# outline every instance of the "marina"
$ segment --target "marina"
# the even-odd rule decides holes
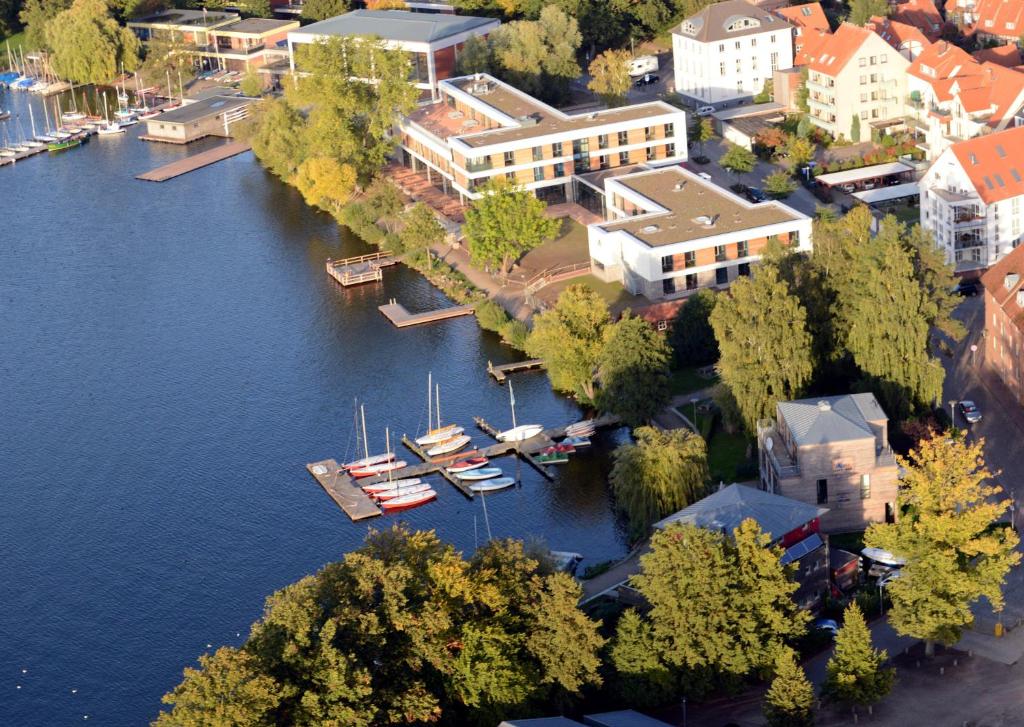
[[[392,298],[387,304],[379,306],[380,311],[394,326],[401,328],[425,324],[473,314],[475,308],[471,305],[454,306],[418,313],[411,313],[401,304]]]
[[[136,175],[136,179],[155,182],[163,182],[245,152],[250,150],[251,146],[247,143],[238,141],[232,141],[162,166],[147,172]]]

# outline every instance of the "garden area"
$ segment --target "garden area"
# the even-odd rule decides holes
[[[707,445],[708,453],[707,461],[711,485],[714,489],[720,483],[730,484],[734,482],[747,481],[757,477],[757,465],[755,456],[748,457],[748,448],[753,452],[752,440],[740,431],[732,431],[723,422],[719,408],[710,399],[696,403],[680,405],[677,410],[689,419],[693,418],[694,409],[696,409],[696,419],[694,423]]]

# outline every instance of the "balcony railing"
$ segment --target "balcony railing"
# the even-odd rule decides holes
[[[484,161],[467,161],[466,166],[466,171],[470,173],[476,173],[490,170],[494,167],[490,160]]]

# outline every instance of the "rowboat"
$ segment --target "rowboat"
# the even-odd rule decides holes
[[[432,457],[456,451],[467,445],[472,439],[467,435],[461,435],[446,440],[439,443],[433,447],[427,450],[426,455]]]
[[[523,425],[519,425],[511,429],[500,432],[495,436],[499,441],[510,442],[524,441],[540,434],[543,430],[543,425],[535,424],[527,424]]]
[[[501,477],[478,482],[469,485],[469,489],[474,492],[488,492],[503,489],[514,485],[515,479],[511,477]]]
[[[502,474],[501,468],[493,467],[479,469],[455,474],[456,478],[463,481],[478,480],[484,480],[499,476]]]
[[[436,498],[437,494],[432,488],[425,491],[403,495],[390,499],[381,502],[381,508],[386,511],[391,511],[414,507],[425,503]]]
[[[375,465],[389,461],[395,457],[393,453],[387,453],[367,457],[342,465],[345,470],[361,468]]]
[[[389,490],[371,495],[379,501],[387,501],[408,495],[423,493],[432,489],[430,483],[422,483],[405,487],[399,489]]]
[[[52,152],[65,150],[82,145],[81,144],[81,138],[72,136],[68,138],[48,143],[47,146],[48,150]]]
[[[408,487],[420,484],[423,481],[419,478],[407,478],[397,480],[381,482],[362,486],[361,489],[367,493],[373,495],[396,488]]]
[[[542,454],[563,453],[570,454],[575,452],[575,446],[563,442],[546,448],[540,451]]]
[[[393,460],[373,465],[350,469],[349,473],[352,477],[359,478],[383,474],[406,467],[408,462],[401,460]]]
[[[590,446],[591,442],[588,437],[580,436],[570,436],[565,438],[562,442],[563,445],[570,445],[576,448]]]
[[[536,461],[542,464],[566,464],[569,460],[568,455],[563,452],[551,452],[539,454],[535,457]]]
[[[595,423],[593,419],[587,419],[589,420],[584,420],[568,425],[565,431],[567,436],[579,435],[584,431],[593,431],[595,427]]]
[[[460,435],[464,432],[464,428],[458,425],[452,424],[439,429],[435,429],[420,437],[415,440],[416,444],[422,446],[426,446],[436,444]]]
[[[457,462],[447,468],[448,472],[454,474],[479,468],[484,466],[490,461],[485,457],[475,457]]]

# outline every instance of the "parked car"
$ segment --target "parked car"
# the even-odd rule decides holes
[[[761,189],[749,187],[743,192],[748,200],[754,203],[760,203],[766,201],[767,197]]]
[[[711,182],[712,178],[710,174],[702,171],[697,173],[699,177],[705,180],[706,181]]]
[[[660,80],[660,75],[648,73],[645,74],[635,82],[635,88],[641,88],[656,83]]]
[[[976,423],[982,420],[982,414],[980,410],[972,400],[962,400],[959,404],[963,417],[970,424]]]
[[[855,185],[851,183],[840,185],[840,189],[848,193],[853,193],[856,189]]]
[[[656,55],[650,55],[633,58],[629,61],[628,73],[631,77],[635,77],[652,73],[659,70],[659,61]]]
[[[837,623],[835,620],[826,618],[821,618],[816,620],[812,623],[812,627],[817,630],[827,632],[834,638],[837,633],[839,628]]]
[[[696,113],[698,117],[703,117],[712,115],[715,111],[714,106],[706,105],[697,108]]]
[[[979,282],[975,279],[961,279],[954,288],[954,292],[962,296],[967,297],[977,295],[980,291],[980,287]]]

